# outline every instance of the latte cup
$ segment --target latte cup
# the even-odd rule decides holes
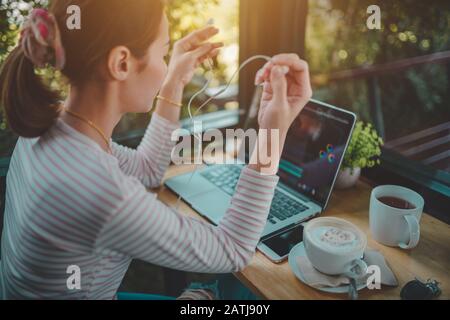
[[[304,231],[304,238],[303,238],[306,254],[312,265],[319,271],[328,275],[344,275],[350,278],[358,279],[364,277],[367,272],[367,264],[362,260],[367,244],[367,238],[365,234],[353,224],[342,219],[326,217],[312,220],[305,226]]]
[[[420,238],[420,220],[423,212],[424,204],[424,199],[417,193],[407,188],[393,185],[378,186],[372,191],[370,203],[370,228],[373,239],[382,244],[393,247],[399,247],[403,249],[411,249],[417,246]],[[384,197],[388,197],[400,199],[407,202],[412,205],[412,208],[406,209],[395,208],[379,200]]]

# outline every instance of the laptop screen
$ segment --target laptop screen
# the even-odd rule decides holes
[[[328,199],[336,176],[339,169],[356,120],[355,115],[351,113],[312,101],[304,109],[294,122],[288,134],[280,165],[279,173],[280,179],[283,183],[314,200],[318,204],[324,207]]]

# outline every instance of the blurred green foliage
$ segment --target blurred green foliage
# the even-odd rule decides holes
[[[309,2],[308,24],[306,41],[307,57],[313,74],[329,74],[336,71],[346,70],[371,65],[376,65],[443,51],[450,51],[450,0],[390,0],[318,0]],[[440,65],[429,64],[419,67],[412,68],[404,72],[383,75],[377,79],[380,86],[384,125],[386,129],[386,139],[391,140],[450,120],[449,106],[450,96],[450,68],[448,63]],[[360,78],[351,80],[328,83],[323,87],[315,88],[315,97],[353,110],[365,121],[373,121],[369,106],[367,79]],[[368,17],[367,8],[371,5],[377,5],[381,8],[382,30],[370,30],[365,26]]]
[[[308,59],[312,69],[321,73],[325,73],[367,65],[378,64],[435,52],[450,50],[450,1],[446,0],[393,0],[389,1],[379,0],[319,0],[309,2],[307,38],[307,45],[309,52]],[[377,5],[381,8],[382,30],[369,30],[366,25],[368,16],[367,9],[371,5]]]
[[[371,168],[378,164],[380,164],[381,148],[383,144],[383,140],[378,136],[377,132],[373,128],[371,124],[366,124],[360,120],[356,125],[353,134],[343,161],[343,169],[348,168],[352,169],[359,168]]]

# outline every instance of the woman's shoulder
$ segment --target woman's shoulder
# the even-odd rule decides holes
[[[16,179],[15,183],[25,183],[24,188],[36,190],[38,198],[49,197],[64,200],[65,206],[71,208],[82,207],[84,211],[105,219],[120,206],[126,196],[125,191],[125,184],[130,189],[125,177],[121,174],[119,165],[116,159],[103,152],[77,142],[59,131],[51,132],[50,131],[39,138],[33,139],[20,138],[17,144],[15,154],[15,165],[10,168],[14,173],[10,175]]]
[[[32,139],[19,138],[13,156],[14,160],[19,162],[23,165],[30,167],[30,173],[34,175],[44,174],[47,178],[68,184],[77,184],[81,186],[106,184],[111,181],[112,171],[118,167],[117,159],[104,152],[96,143],[59,120],[44,134],[41,137]]]
[[[99,145],[66,124],[59,120],[50,130],[40,137],[35,139],[28,139],[20,138],[16,146],[15,157],[20,163],[29,167],[28,173],[33,177],[44,177],[54,186],[59,186],[72,189],[78,189],[82,193],[88,193],[94,196],[102,196],[106,194],[115,199],[126,197],[128,193],[135,191],[143,186],[134,178],[126,175],[121,169],[117,158],[103,151]]]

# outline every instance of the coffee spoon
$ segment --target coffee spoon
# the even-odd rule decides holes
[[[354,278],[349,278],[350,282],[349,287],[349,298],[352,300],[358,300],[358,295],[356,281]]]

